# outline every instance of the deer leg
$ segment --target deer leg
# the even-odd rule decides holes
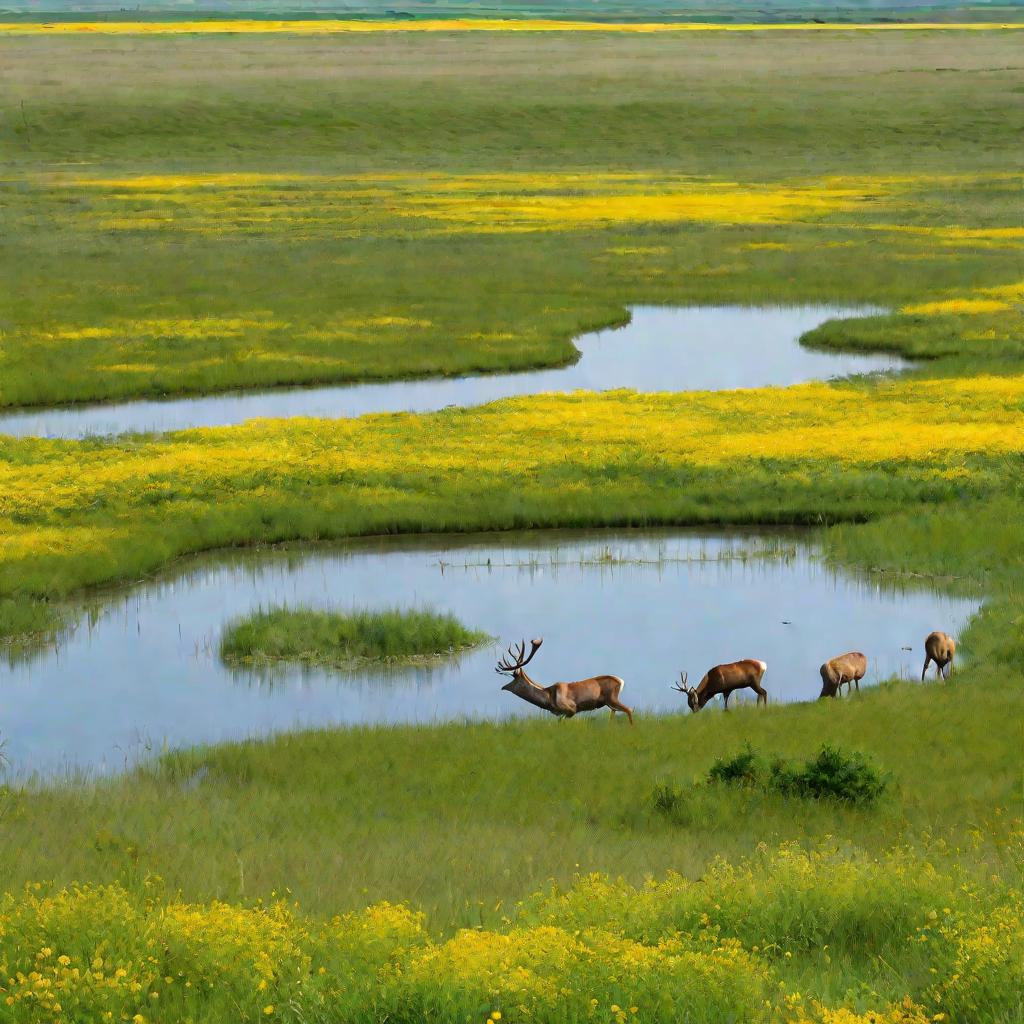
[[[631,726],[633,724],[632,709],[623,704],[616,699],[609,702],[613,718],[616,710],[621,711],[626,714]]]
[[[926,655],[924,665],[922,671],[921,680],[924,681],[926,677],[927,670],[929,666],[931,659],[930,655]]]
[[[859,679],[858,677],[854,677],[854,683],[857,691],[859,694]]]
[[[724,709],[726,712],[728,709],[728,703],[730,695],[729,691],[723,693]]]
[[[767,691],[763,687],[757,686],[755,688],[757,695],[757,706],[762,704],[767,705]]]

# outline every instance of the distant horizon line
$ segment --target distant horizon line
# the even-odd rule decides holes
[[[55,20],[62,12],[34,12],[33,20],[4,21],[0,13],[0,35],[231,34],[353,34],[383,32],[587,32],[647,34],[681,32],[849,31],[987,31],[1024,29],[1024,21],[835,21],[813,20],[727,22],[650,20],[631,22],[555,18],[463,17],[441,18],[377,17],[369,18],[251,17],[217,17],[215,12],[203,12],[212,16],[169,20],[120,18],[116,20]],[[172,13],[153,11],[153,15]]]

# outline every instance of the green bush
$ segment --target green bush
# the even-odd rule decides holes
[[[784,795],[812,799],[829,799],[854,804],[871,804],[887,790],[888,778],[868,758],[857,752],[850,754],[826,744],[814,758],[801,765],[794,765],[778,757],[766,769],[766,762],[748,744],[742,752],[730,758],[716,760],[707,775],[707,784],[757,787]],[[655,799],[655,809],[663,810]],[[660,800],[668,799],[663,792]]]
[[[827,798],[854,804],[869,804],[875,802],[887,789],[888,779],[864,755],[857,752],[848,754],[826,744],[821,749],[817,756],[799,768],[778,760],[772,767],[769,785],[783,794],[815,799]]]
[[[713,783],[719,783],[749,785],[757,785],[763,778],[763,765],[760,759],[748,743],[744,751],[731,758],[717,760],[708,773],[708,782]]]

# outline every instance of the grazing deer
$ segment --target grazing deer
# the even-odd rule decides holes
[[[925,650],[926,654],[921,679],[924,680],[930,662],[935,662],[937,678],[949,678],[953,670],[953,664],[956,648],[956,643],[953,637],[941,631],[934,631],[925,639]]]
[[[767,703],[767,691],[760,685],[767,668],[766,662],[757,660],[747,659],[736,662],[716,666],[707,672],[697,687],[687,687],[688,673],[681,671],[681,683],[672,687],[686,696],[691,712],[700,711],[711,699],[722,694],[726,711],[729,697],[736,689],[751,688],[757,693],[757,704]]]
[[[865,676],[867,669],[867,659],[865,655],[859,652],[850,652],[827,661],[821,666],[820,671],[822,682],[822,688],[819,698],[834,697],[840,694],[842,685],[846,684],[849,692],[852,682],[859,692],[859,681]]]
[[[525,673],[525,666],[531,661],[543,642],[542,637],[531,641],[531,653],[524,658],[525,640],[520,643],[516,652],[510,646],[507,656],[498,662],[496,670],[499,674],[511,674],[512,680],[501,688],[532,704],[561,718],[572,718],[576,713],[608,707],[613,718],[616,711],[623,711],[633,725],[632,709],[621,703],[618,699],[624,683],[621,678],[609,675],[597,676],[574,682],[560,682],[544,687],[539,686]]]

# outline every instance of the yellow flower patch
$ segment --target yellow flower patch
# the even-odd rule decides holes
[[[964,298],[930,302],[906,306],[901,309],[902,313],[914,315],[957,314],[963,314],[972,315],[1006,311],[1012,308],[1010,304],[1001,300],[989,299],[972,299]]]
[[[624,23],[522,19],[453,19],[347,21],[326,19],[321,21],[233,19],[210,21],[150,22],[74,22],[0,23],[0,34],[91,34],[112,35],[278,33],[310,35],[395,32],[584,32],[640,34],[698,32],[961,31],[1015,30],[1024,26],[1014,22],[833,23],[814,22],[729,24],[664,22]]]
[[[87,190],[93,198],[89,212],[80,214],[89,226],[104,230],[174,230],[216,235],[286,229],[293,238],[330,233],[356,238],[365,232],[434,234],[455,232],[502,233],[595,229],[645,223],[779,224],[810,220],[855,209],[868,200],[881,200],[891,187],[868,178],[837,185],[821,182],[766,184],[715,181],[679,175],[628,173],[523,173],[456,175],[429,173],[417,175],[388,174],[343,176],[260,174],[145,175],[137,177],[46,176],[41,183],[55,190]],[[632,250],[627,248],[609,251],[620,256],[665,251],[663,247]]]

